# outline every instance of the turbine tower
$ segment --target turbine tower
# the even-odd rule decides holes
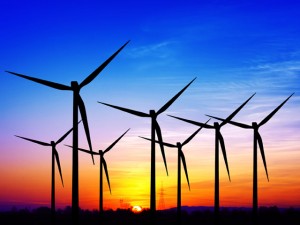
[[[230,182],[230,176],[228,164],[227,160],[226,151],[224,140],[220,130],[222,126],[223,126],[229,122],[248,102],[255,94],[254,94],[249,98],[239,107],[231,114],[220,124],[216,122],[215,122],[213,126],[199,122],[194,121],[173,116],[168,115],[172,117],[195,125],[201,127],[208,129],[214,129],[215,131],[215,179],[214,208],[214,212],[216,220],[217,221],[218,221],[219,215],[219,146],[220,144],[225,163],[228,175]]]
[[[77,81],[72,81],[70,86],[36,78],[28,76],[13,72],[5,71],[9,73],[31,81],[56,89],[66,91],[72,91],[73,93],[73,140],[72,173],[72,219],[74,224],[78,224],[79,214],[79,201],[78,164],[78,124],[77,126],[78,118],[78,109],[79,109],[82,119],[86,135],[90,150],[92,153],[92,147],[90,138],[88,122],[84,103],[79,93],[81,89],[95,79],[98,75],[118,54],[128,43],[128,41],[96,69],[79,84]],[[94,164],[94,159],[92,154],[92,159]]]
[[[184,154],[182,150],[183,146],[184,146],[190,142],[197,134],[202,128],[201,126],[199,129],[198,129],[190,136],[183,142],[177,142],[175,146],[175,144],[171,144],[166,142],[162,142],[162,143],[164,146],[172,148],[176,148],[177,150],[178,157],[177,158],[178,165],[177,170],[177,219],[178,223],[181,223],[181,163],[184,169],[188,185],[190,191],[190,185],[187,168],[186,162]],[[151,139],[143,137],[140,137],[146,140],[151,141]],[[155,141],[155,142],[160,144],[161,142],[157,141]],[[205,124],[207,124],[208,120]]]
[[[22,139],[38,144],[44,146],[48,146],[52,147],[52,151],[51,168],[51,217],[52,221],[54,221],[55,213],[55,160],[59,171],[59,172],[62,184],[64,186],[61,168],[58,152],[56,148],[57,144],[61,143],[69,134],[71,131],[72,133],[73,128],[72,128],[67,132],[59,139],[55,142],[56,141],[52,141],[49,143],[40,141],[16,135],[15,136]]]
[[[267,123],[274,115],[290,98],[295,93],[293,93],[267,116],[259,123],[255,122],[252,122],[252,125],[249,125],[237,122],[232,121],[228,121],[228,123],[241,128],[248,129],[253,129],[254,133],[253,144],[253,209],[252,207],[254,223],[256,221],[258,210],[258,188],[257,167],[257,144],[259,145],[260,151],[264,166],[268,182],[269,180],[265,155],[263,143],[262,139],[259,133],[259,128],[263,125]],[[207,115],[208,116],[215,119],[222,121],[226,121],[223,119],[218,117]]]
[[[106,176],[110,192],[111,194],[111,189],[110,184],[108,171],[107,166],[107,164],[104,157],[104,154],[111,150],[117,143],[130,129],[129,129],[124,133],[107,148],[103,151],[104,150],[99,150],[98,152],[94,152],[94,150],[92,153],[88,150],[80,148],[77,148],[81,151],[89,154],[98,155],[100,156],[100,164],[99,162],[100,167],[100,171],[99,188],[99,213],[102,214],[103,212],[103,169],[104,169]],[[69,145],[65,145],[67,146],[72,148],[73,147]]]
[[[156,209],[156,195],[155,174],[155,135],[156,133],[159,141],[160,141],[160,145],[161,151],[165,166],[167,174],[168,176],[168,173],[165,155],[164,151],[164,147],[162,143],[163,141],[160,127],[157,121],[157,116],[159,115],[169,108],[172,104],[190,85],[196,78],[195,78],[189,83],[179,92],[171,99],[161,108],[156,112],[155,110],[150,110],[148,115],[148,113],[146,113],[137,111],[130,109],[117,106],[101,102],[97,102],[105,105],[140,117],[150,117],[151,119],[151,169],[150,174],[151,172],[150,189],[150,211],[152,215],[155,213]]]

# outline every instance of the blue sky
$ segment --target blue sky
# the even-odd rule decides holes
[[[131,146],[139,146],[143,143],[135,137],[149,134],[149,121],[132,117],[97,104],[96,100],[133,108],[146,112],[150,109],[158,109],[193,78],[198,77],[190,88],[168,109],[168,113],[205,122],[207,113],[224,117],[256,91],[257,94],[237,119],[246,122],[259,121],[293,92],[297,92],[273,121],[274,127],[269,125],[267,137],[271,140],[272,135],[285,137],[285,141],[291,146],[290,151],[294,151],[295,146],[299,146],[299,131],[300,119],[298,114],[300,105],[298,94],[300,89],[300,3],[296,1],[174,1],[81,1],[0,1],[0,18],[0,82],[2,86],[0,90],[1,111],[0,116],[0,130],[2,146],[10,146],[9,149],[2,147],[0,160],[7,161],[13,160],[10,151],[17,157],[16,161],[20,163],[27,154],[20,152],[20,142],[15,140],[14,134],[47,140],[59,138],[71,125],[71,93],[65,93],[35,84],[7,74],[3,71],[9,70],[65,84],[73,80],[81,81],[109,56],[128,40],[132,40],[128,45],[94,81],[81,91],[86,106],[91,128],[91,134],[96,146],[106,146],[128,128],[132,128],[128,135]],[[159,120],[167,138],[171,141],[183,140],[196,128],[162,116]],[[228,128],[228,136],[237,134],[235,129]],[[300,158],[299,153],[292,158]],[[83,138],[82,145],[87,145]]]

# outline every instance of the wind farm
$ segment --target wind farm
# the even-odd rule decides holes
[[[109,224],[176,224],[178,220],[178,204],[181,212],[180,224],[249,224],[298,225],[300,220],[300,163],[300,124],[299,73],[300,63],[299,16],[300,6],[297,1],[281,0],[172,2],[162,1],[84,1],[12,1],[1,1],[0,72],[0,224]],[[150,110],[157,111],[197,76],[196,78],[168,108],[156,116],[154,138]],[[219,151],[219,193],[218,222],[215,211],[215,170],[216,143]],[[74,130],[56,146],[63,179],[63,186],[56,157],[52,160],[50,141],[56,142],[69,128]],[[172,118],[167,115],[204,123],[210,118],[206,115],[215,116],[197,134],[178,151],[179,147],[201,127]],[[98,103],[98,101],[147,114],[147,117],[140,117]],[[254,93],[253,98],[217,132],[218,126]],[[107,165],[108,181],[105,166],[101,165],[101,153],[129,128],[130,129],[103,157]],[[151,160],[155,161],[155,197],[155,204],[151,195]],[[51,203],[52,179],[55,179],[55,221],[51,221]],[[113,59],[93,78],[92,73],[114,55]],[[289,97],[291,96],[265,124],[261,123]],[[153,142],[155,143],[155,158],[150,156]],[[161,141],[174,147],[164,145],[163,157],[160,145]],[[104,188],[100,191],[100,169]],[[102,209],[100,213],[100,193],[103,193]],[[78,125],[74,127],[76,112]],[[46,146],[38,144],[33,141],[43,142]],[[55,176],[51,176],[53,164]]]
[[[189,83],[163,106],[157,112],[150,110],[148,114],[130,109],[117,106],[105,103],[97,102],[140,117],[151,117],[151,138],[140,137],[151,142],[151,170],[150,209],[152,219],[156,212],[155,157],[155,143],[160,145],[161,150],[165,167],[168,175],[168,172],[164,147],[177,148],[178,151],[177,156],[177,218],[178,225],[182,223],[181,214],[181,163],[182,163],[189,188],[190,190],[190,184],[185,157],[183,152],[182,147],[191,141],[198,133],[203,128],[215,130],[215,186],[214,211],[215,223],[219,225],[220,210],[219,201],[220,203],[219,192],[219,146],[220,144],[229,179],[231,181],[224,139],[220,131],[221,127],[228,123],[239,127],[248,129],[252,128],[254,130],[253,171],[253,206],[254,224],[257,224],[257,213],[258,209],[257,192],[257,142],[259,145],[267,177],[269,181],[262,139],[258,132],[258,128],[268,122],[281,107],[291,98],[293,94],[291,95],[282,103],[258,124],[253,121],[252,126],[232,121],[233,117],[251,100],[255,93],[251,96],[231,114],[225,119],[207,115],[210,117],[222,121],[221,124],[216,122],[212,125],[208,125],[209,119],[206,123],[202,123],[174,116],[169,116],[200,127],[183,142],[179,142],[175,145],[163,141],[162,133],[161,129],[156,120],[157,116],[169,108],[175,101],[190,85],[196,78]],[[111,150],[114,146],[128,131],[129,129],[124,133],[106,149],[96,152],[92,151],[90,136],[89,132],[86,133],[90,150],[76,147],[77,150],[93,155],[100,155],[100,161],[99,165],[100,169],[99,192],[99,213],[102,215],[104,211],[103,206],[103,168],[105,172],[110,193],[111,193],[110,181],[108,173],[107,164],[104,158],[104,154]],[[55,184],[54,161],[56,160],[61,178],[63,184],[60,162],[56,148],[57,144],[63,141],[74,128],[72,128],[56,142],[47,143],[36,140],[18,136],[17,137],[45,146],[52,146],[52,171],[51,214],[53,219],[55,214]],[[52,87],[57,86],[47,81],[41,80],[23,75],[10,72],[15,75],[41,83]],[[80,102],[81,113],[85,124],[84,128],[88,131],[87,118],[83,101]],[[72,214],[72,218],[73,224],[79,223],[79,215]],[[151,224],[156,224],[156,215],[155,220],[151,220]],[[113,55],[115,55],[124,48],[126,44]],[[89,82],[94,78],[90,78],[84,84]],[[74,146],[66,145],[69,147],[74,150]],[[92,77],[96,77],[95,72]],[[76,119],[79,117],[75,115]],[[157,136],[158,140],[154,137]]]
[[[224,125],[229,124],[234,125],[239,128],[254,129],[253,162],[253,218],[252,220],[253,224],[258,224],[258,204],[257,185],[258,181],[257,168],[257,144],[259,145],[267,178],[269,179],[262,139],[257,129],[267,123],[278,111],[294,94],[291,95],[258,124],[253,121],[252,126],[232,121],[232,120],[253,97],[256,93],[252,94],[248,99],[237,108],[225,119],[218,117],[207,115],[210,117],[221,121],[221,123],[215,122],[212,125],[208,124],[210,119],[205,123],[198,122],[176,116],[167,115],[171,117],[200,127],[195,131],[183,142],[178,142],[174,144],[164,141],[162,129],[157,121],[159,115],[166,111],[186,90],[197,78],[194,78],[157,111],[151,110],[147,113],[102,102],[97,102],[102,104],[139,117],[151,118],[151,138],[139,136],[141,138],[151,142],[150,150],[151,154],[150,161],[150,202],[149,206],[150,218],[150,224],[158,224],[161,216],[156,210],[156,163],[155,144],[159,144],[165,168],[168,176],[167,158],[164,147],[177,148],[177,208],[176,219],[178,224],[183,224],[182,214],[181,165],[183,167],[190,192],[191,190],[190,186],[191,182],[188,174],[186,158],[181,148],[192,141],[202,128],[215,130],[214,167],[214,224],[218,224],[222,223],[220,213],[220,189],[219,146],[221,149],[229,181],[231,181],[224,138],[220,130]],[[78,189],[78,151],[92,155],[94,165],[94,156],[99,154],[99,215],[101,215],[101,222],[105,221],[104,217],[105,213],[103,201],[103,195],[104,191],[103,184],[103,169],[105,173],[110,194],[111,188],[107,165],[104,155],[112,149],[129,130],[127,130],[117,139],[104,150],[100,150],[96,153],[92,148],[92,143],[85,106],[82,99],[79,94],[80,89],[91,82],[115,57],[128,43],[127,42],[82,82],[78,86],[77,82],[71,82],[71,87],[37,78],[31,77],[13,72],[8,73],[60,90],[72,90],[74,94],[73,99],[73,127],[56,142],[52,141],[48,143],[19,136],[16,137],[41,145],[52,147],[52,153],[51,214],[52,222],[55,223],[55,176],[54,165],[56,160],[62,183],[64,185],[58,153],[55,146],[60,143],[73,131],[73,145],[65,145],[73,149],[72,184],[72,224],[80,224],[83,222],[79,215],[80,210],[78,204],[79,200]],[[81,148],[78,147],[78,122],[74,123],[74,119],[78,120],[78,107],[81,114],[82,119],[89,149]],[[76,180],[75,191],[74,190],[74,163],[77,176]],[[135,206],[132,208],[139,208],[141,206]],[[75,198],[74,193],[77,193]]]

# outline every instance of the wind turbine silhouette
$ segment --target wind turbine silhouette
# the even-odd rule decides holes
[[[110,184],[108,171],[107,166],[107,164],[104,158],[104,154],[111,150],[119,140],[131,129],[129,129],[124,133],[107,148],[104,150],[100,150],[97,152],[93,152],[95,151],[89,152],[91,151],[82,148],[78,148],[78,150],[89,154],[98,155],[100,156],[100,164],[99,162],[100,167],[100,171],[99,188],[99,213],[102,214],[103,212],[103,168],[104,168],[108,184],[110,192],[111,194],[111,189]],[[72,148],[73,147],[69,145],[65,145],[67,146]]]
[[[73,128],[72,128],[67,132],[59,139],[55,142],[56,141],[52,141],[49,143],[44,142],[16,135],[15,136],[22,139],[38,144],[44,146],[51,146],[52,148],[52,153],[51,178],[51,214],[52,220],[54,220],[55,210],[55,160],[59,171],[62,184],[64,186],[61,168],[58,152],[56,148],[57,144],[61,143],[69,134],[71,131],[72,133]]]
[[[258,191],[257,170],[257,143],[259,146],[260,150],[265,170],[268,182],[269,178],[265,156],[264,148],[262,139],[258,131],[260,127],[268,122],[274,115],[290,98],[295,93],[293,93],[267,116],[259,123],[255,122],[252,122],[252,125],[249,125],[237,122],[231,121],[227,121],[228,123],[244,129],[253,129],[254,133],[253,146],[253,216],[255,221],[257,216],[258,210]],[[208,115],[206,115],[210,117],[224,122],[226,120],[221,118],[213,116]]]
[[[177,142],[175,146],[175,144],[171,144],[166,142],[162,142],[163,145],[172,148],[177,148],[178,152],[177,163],[178,163],[177,172],[177,219],[180,224],[181,218],[181,163],[182,163],[186,177],[189,188],[190,191],[190,186],[187,168],[186,162],[184,154],[182,150],[183,146],[184,146],[190,142],[197,134],[202,128],[201,126],[199,129],[198,129],[190,136],[183,142]],[[151,141],[151,139],[139,136],[142,138],[146,140]],[[156,140],[155,142],[157,143],[161,143],[160,142]],[[206,124],[208,123],[210,119],[205,123]]]
[[[150,195],[150,211],[152,215],[155,213],[156,209],[156,196],[155,175],[155,134],[156,132],[159,142],[160,140],[160,145],[161,151],[165,166],[167,174],[168,176],[168,171],[166,161],[164,150],[163,141],[160,127],[157,121],[157,116],[159,115],[170,107],[173,102],[185,91],[196,78],[195,78],[189,83],[179,92],[163,106],[156,112],[155,110],[151,110],[150,109],[149,114],[142,112],[109,104],[101,102],[97,102],[105,105],[137,116],[142,117],[150,117],[151,119],[151,166]]]
[[[78,124],[77,126],[78,118],[78,108],[79,108],[81,115],[86,135],[90,150],[92,153],[92,148],[87,117],[84,103],[79,93],[81,89],[95,79],[98,75],[117,55],[128,43],[128,41],[112,55],[103,63],[97,68],[79,84],[77,81],[71,81],[71,86],[68,86],[61,84],[24,75],[18,73],[7,71],[5,71],[9,73],[32,81],[55,89],[67,91],[73,91],[73,138],[72,175],[72,218],[74,223],[78,223],[79,213],[79,199],[78,176]],[[92,154],[92,159],[94,164],[94,159]]]
[[[231,181],[227,158],[226,154],[226,150],[224,140],[220,130],[222,126],[223,126],[229,122],[248,102],[255,94],[255,93],[249,98],[239,107],[231,114],[220,124],[216,121],[213,126],[199,122],[194,121],[174,116],[169,115],[169,116],[201,127],[208,129],[214,129],[215,131],[215,188],[214,207],[214,211],[216,219],[218,222],[219,212],[219,144],[220,144],[225,163],[229,179],[229,181]]]

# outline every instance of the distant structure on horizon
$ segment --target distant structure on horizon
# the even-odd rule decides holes
[[[163,182],[161,182],[160,194],[159,197],[158,210],[164,210],[165,208],[164,193]]]
[[[129,202],[125,202],[127,201],[123,199],[120,199],[120,209],[129,209],[130,207],[131,206]]]

